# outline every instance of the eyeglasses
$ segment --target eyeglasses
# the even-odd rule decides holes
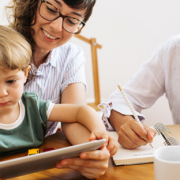
[[[64,29],[65,30],[70,33],[71,33],[75,34],[80,32],[81,30],[85,25],[85,23],[81,21],[80,20],[73,17],[67,16],[62,15],[59,10],[48,1],[42,0],[41,0],[41,4],[39,9],[39,13],[41,17],[48,21],[53,21],[59,18],[60,17],[64,18],[63,19],[62,25]]]

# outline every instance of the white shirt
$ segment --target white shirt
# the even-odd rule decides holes
[[[170,109],[172,113],[173,120],[175,124],[180,124],[180,35],[173,37],[163,44],[159,46],[155,52],[147,62],[143,63],[138,72],[133,76],[130,79],[127,83],[123,88],[128,98],[139,117],[142,121],[144,118],[144,116],[140,114],[141,110],[149,108],[155,103],[157,99],[165,93],[168,100]],[[123,97],[119,89],[112,93],[107,103],[113,103],[111,108],[120,113],[126,115],[132,115],[132,114]],[[104,111],[106,111],[103,117],[109,126],[108,129],[111,130],[113,129],[109,123],[107,119],[110,115],[110,108],[107,107]]]
[[[46,62],[40,65],[37,71],[36,75],[31,81],[26,84],[24,90],[30,92],[35,92],[39,95],[40,99],[46,100],[50,100],[54,103],[56,104],[60,103],[61,99],[60,98],[63,91],[69,84],[74,83],[80,82],[86,85],[85,69],[84,66],[85,62],[85,58],[83,52],[81,48],[69,42],[57,48],[53,49],[47,58]],[[57,122],[52,122],[48,121],[46,136],[55,133],[58,127]]]

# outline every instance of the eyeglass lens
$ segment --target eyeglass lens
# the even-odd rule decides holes
[[[47,20],[52,21],[59,17],[60,14],[58,10],[54,6],[50,4],[52,0],[49,0],[49,3],[46,1],[42,3],[40,9],[40,13],[43,18]],[[83,24],[78,19],[71,17],[66,17],[65,19],[64,17],[63,24],[63,28],[67,31],[72,33],[76,33],[77,32],[82,28]]]

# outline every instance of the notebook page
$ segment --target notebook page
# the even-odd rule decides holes
[[[133,163],[131,164],[138,162],[136,163],[142,162],[140,161],[146,162],[146,159],[149,163],[149,157],[152,161],[153,157],[153,152],[158,148],[164,146],[164,138],[160,135],[156,135],[154,138],[152,145],[153,147],[152,149],[149,144],[148,144],[144,146],[139,147],[133,150],[126,149],[124,148],[118,143],[118,148],[119,148],[117,153],[113,156],[113,160],[117,163],[119,163],[116,165],[124,164]],[[109,132],[109,134],[117,140],[118,140],[118,136],[117,132]],[[142,159],[144,160],[139,160]],[[137,162],[136,160],[137,158]]]

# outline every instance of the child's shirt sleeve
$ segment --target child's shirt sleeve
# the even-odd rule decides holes
[[[51,102],[50,103],[48,109],[46,113],[47,115],[47,119],[49,119],[49,117],[55,104]]]

